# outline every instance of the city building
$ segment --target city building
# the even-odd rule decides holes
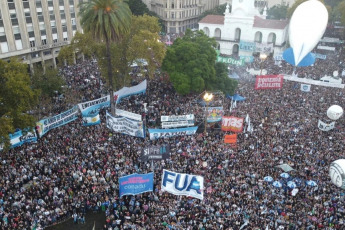
[[[70,43],[76,31],[81,31],[81,27],[78,18],[78,4],[83,0],[0,0],[0,59],[8,60],[12,57],[19,57],[23,62],[28,64],[30,69],[36,65],[56,67],[58,54],[61,47]]]
[[[143,0],[150,10],[156,13],[164,22],[164,28],[167,33],[178,33],[186,31],[188,28],[193,29],[198,28],[198,23],[199,17],[203,12],[214,8],[219,5],[219,0]]]
[[[216,38],[220,54],[229,55],[234,55],[242,57],[251,57],[256,54],[265,53],[268,55],[277,55],[282,53],[286,48],[288,36],[288,21],[284,20],[270,20],[266,19],[266,9],[261,15],[255,5],[255,0],[232,0],[232,8],[231,12],[228,4],[224,15],[208,15],[199,22],[199,29],[204,31],[208,36]]]

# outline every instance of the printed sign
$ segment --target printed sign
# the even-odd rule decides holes
[[[190,120],[189,121],[185,120],[186,121],[169,122],[162,122],[162,128],[174,128],[179,127],[194,126],[194,121]]]
[[[217,58],[217,62],[220,62],[233,65],[239,66],[243,66],[245,63],[246,62],[242,59],[235,59],[230,57],[226,57],[218,56]]]
[[[144,161],[157,160],[165,160],[169,158],[170,158],[170,146],[168,145],[161,145],[159,146],[152,146],[142,149],[141,156],[141,161],[146,162]]]
[[[204,178],[201,176],[187,174],[179,173],[174,172],[163,169],[162,181],[161,186],[162,191],[166,191],[175,195],[181,195],[190,196],[199,199],[203,200],[204,186]]]
[[[98,113],[95,117],[84,117],[83,120],[83,126],[88,126],[97,125],[101,123],[100,118]]]
[[[236,144],[237,140],[237,134],[234,134],[230,135],[225,135],[224,139],[224,143],[232,144]]]
[[[244,118],[240,118],[232,116],[229,117],[225,116],[222,119],[222,125],[221,127],[222,131],[242,132],[243,128]]]
[[[318,128],[323,131],[329,131],[333,129],[335,125],[335,122],[331,122],[330,124],[325,123],[320,120],[318,122]]]
[[[175,136],[177,136],[192,135],[196,133],[198,127],[196,126],[192,127],[183,128],[171,129],[148,129],[150,137],[150,140],[155,140],[161,138],[167,138]]]
[[[311,86],[312,85],[306,84],[301,84],[301,91],[306,92],[310,92]]]
[[[52,117],[46,119],[40,120],[40,121],[36,123],[37,128],[39,136],[41,137],[45,134],[52,129],[56,128],[69,123],[77,119],[78,115],[78,106],[74,106],[73,108],[66,111],[62,113]]]
[[[142,115],[138,114],[137,114],[123,110],[119,109],[116,109],[116,115],[126,117],[134,120],[141,121],[142,121]]]
[[[207,122],[209,123],[221,121],[222,117],[223,117],[224,113],[223,107],[208,107],[207,116]]]
[[[154,175],[153,173],[149,173],[147,174],[133,174],[119,178],[119,187],[120,197],[121,197],[125,195],[134,195],[143,193],[148,192],[152,192],[153,190],[153,185]]]
[[[254,52],[255,50],[256,44],[253,42],[248,42],[240,41],[239,48],[241,50],[247,51],[251,51]]]
[[[144,129],[143,122],[141,121],[135,121],[125,117],[121,117],[115,118],[117,117],[112,117],[108,112],[106,115],[106,121],[107,127],[113,131],[132,136],[144,138]]]
[[[261,89],[281,89],[283,84],[283,79],[284,81],[283,75],[266,75],[264,76],[257,76],[256,79],[255,88],[256,90]]]
[[[194,121],[194,114],[189,114],[187,115],[179,115],[175,116],[177,115],[167,116],[161,116],[161,122],[172,122],[189,120]]]

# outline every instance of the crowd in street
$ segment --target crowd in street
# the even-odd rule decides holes
[[[343,229],[345,224],[345,191],[334,186],[330,181],[328,170],[331,162],[345,157],[345,128],[344,117],[337,121],[334,129],[327,132],[319,130],[317,126],[318,120],[330,122],[325,114],[329,106],[335,104],[345,108],[344,89],[312,86],[310,92],[300,92],[299,83],[285,81],[282,90],[254,90],[254,76],[244,73],[244,68],[238,68],[240,78],[237,92],[245,97],[245,101],[237,103],[237,107],[230,112],[230,100],[225,99],[223,106],[226,115],[241,117],[249,116],[253,127],[253,132],[244,131],[239,134],[236,146],[224,144],[224,131],[209,128],[207,134],[199,133],[189,136],[180,136],[155,140],[137,138],[110,131],[105,125],[105,110],[100,111],[102,124],[84,127],[80,118],[64,126],[52,130],[34,144],[28,144],[0,154],[0,229],[41,229],[72,217],[76,223],[84,223],[86,211],[103,211],[107,215],[103,230],[128,229],[235,229],[287,229]],[[161,115],[196,114],[196,125],[203,126],[204,109],[198,102],[198,95],[186,97],[177,95],[171,84],[158,76],[149,80],[146,94],[134,96],[124,99],[117,106],[122,109],[143,115],[148,127],[159,127]],[[141,149],[148,145],[170,144],[171,148],[171,159],[154,162],[154,191],[140,195],[119,197],[118,177],[135,173],[152,172],[152,163],[139,161]],[[81,102],[98,98],[105,93],[96,62],[85,61],[74,66],[65,67],[60,71],[66,79],[68,87],[76,89]],[[178,172],[204,176],[204,200],[188,197],[179,197],[162,191],[160,185],[163,168]],[[267,176],[286,183],[280,175],[283,171],[275,166],[284,163],[290,165],[294,170],[290,172],[290,180],[296,179],[300,181],[297,194],[292,194],[292,189],[286,186],[277,188],[262,179]],[[318,62],[312,67],[299,69],[318,76],[323,76],[338,67],[330,55],[330,61]],[[292,67],[279,67],[267,59],[266,67],[270,75],[286,71],[291,73]],[[318,186],[306,185],[307,180],[314,180]],[[143,103],[147,103],[147,111],[144,111]]]

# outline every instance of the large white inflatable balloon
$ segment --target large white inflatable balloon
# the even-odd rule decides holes
[[[342,107],[341,107],[337,105],[333,105],[328,108],[327,113],[328,118],[330,118],[332,120],[337,120],[343,115],[343,111]]]
[[[289,41],[293,50],[295,63],[296,67],[302,59],[314,48],[322,37],[325,31],[327,25],[328,19],[328,12],[326,8],[320,1],[316,0],[309,0],[299,5],[295,10],[290,21],[289,28]]]
[[[345,189],[345,159],[340,159],[331,163],[329,171],[329,175],[333,184],[340,188]]]

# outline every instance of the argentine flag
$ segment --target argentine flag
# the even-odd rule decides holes
[[[88,126],[97,125],[101,123],[100,118],[98,113],[96,116],[92,117],[84,117],[83,120],[83,126]]]

